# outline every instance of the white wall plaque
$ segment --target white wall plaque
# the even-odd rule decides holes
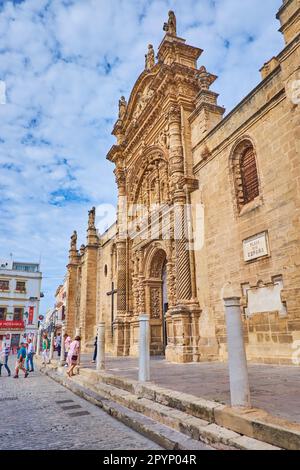
[[[269,248],[267,232],[262,232],[243,241],[243,245],[244,259],[245,261],[249,261],[265,256],[269,254]]]

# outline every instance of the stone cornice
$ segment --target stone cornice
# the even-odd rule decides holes
[[[280,14],[290,5],[291,5],[294,0],[285,0],[283,4],[279,9],[277,15],[276,13],[276,18],[278,19],[280,18]]]
[[[226,124],[232,117],[235,114],[243,107],[244,107],[246,103],[251,101],[256,93],[257,93],[278,74],[280,74],[281,70],[280,64],[262,81],[235,107],[222,119],[222,121],[209,131],[207,135],[199,142],[194,146],[192,150],[194,151],[203,144],[203,142],[211,136],[221,128],[226,125]]]
[[[226,109],[222,107],[215,104],[204,102],[200,104],[188,118],[189,122],[192,122],[200,113],[203,109],[204,109],[213,113],[220,114],[224,114],[225,110]]]
[[[235,128],[230,132],[226,134],[226,138],[222,139],[218,145],[210,150],[210,157],[204,160],[200,160],[199,162],[194,165],[193,170],[194,174],[196,175],[202,167],[206,165],[218,155],[226,146],[231,145],[238,138],[239,134],[244,135],[247,131],[255,122],[259,120],[275,106],[282,101],[285,97],[285,89],[283,88],[268,102],[259,109],[245,121],[242,122],[241,125]],[[225,119],[218,125],[201,140],[193,150],[194,152],[196,148],[202,145],[206,145],[210,138],[216,130],[220,128],[223,123]]]
[[[121,145],[116,145],[114,144],[109,151],[106,157],[106,159],[114,163],[115,163],[116,159],[119,157],[123,150]]]
[[[203,51],[202,49],[186,44],[186,40],[173,35],[166,34],[161,43],[158,50],[158,59],[163,60],[167,51],[171,49],[174,54],[174,62],[179,56],[184,57],[186,56],[195,61],[199,58]]]

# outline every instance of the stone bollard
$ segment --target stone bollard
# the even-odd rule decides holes
[[[51,332],[50,341],[50,347],[49,362],[53,359],[54,347],[54,332]]]
[[[150,345],[149,322],[149,315],[145,314],[139,316],[139,381],[141,382],[150,381]]]
[[[96,365],[96,369],[99,370],[104,370],[105,368],[105,322],[99,322],[97,329],[97,350]]]
[[[62,326],[61,333],[61,351],[59,363],[61,367],[62,366],[65,364],[65,337],[64,339],[65,331],[65,326]]]
[[[39,356],[40,354],[41,337],[41,333],[40,330],[38,330],[37,335],[36,351],[36,355]]]
[[[229,298],[224,298],[225,312],[226,317],[227,333],[228,360],[229,368],[231,402],[231,407],[251,407],[250,398],[250,393],[246,354],[243,333],[243,327],[241,314],[240,301],[240,297],[233,297]]]

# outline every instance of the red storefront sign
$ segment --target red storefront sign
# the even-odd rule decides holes
[[[24,321],[22,320],[14,320],[10,321],[4,320],[0,320],[0,329],[24,329]]]
[[[31,306],[29,307],[29,311],[28,324],[32,324],[33,322],[34,312],[34,308],[35,307]]]

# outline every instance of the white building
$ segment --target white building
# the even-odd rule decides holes
[[[10,342],[13,349],[17,347],[21,341],[29,337],[34,338],[38,329],[39,313],[39,308],[41,293],[41,288],[42,274],[39,270],[39,264],[35,263],[19,262],[11,260],[0,260],[0,341],[5,338]]]
[[[57,311],[57,315],[56,330],[60,330],[65,319],[66,302],[67,284],[67,279],[65,276],[63,284],[59,285],[59,286],[56,291],[55,298],[56,301],[55,306]]]

